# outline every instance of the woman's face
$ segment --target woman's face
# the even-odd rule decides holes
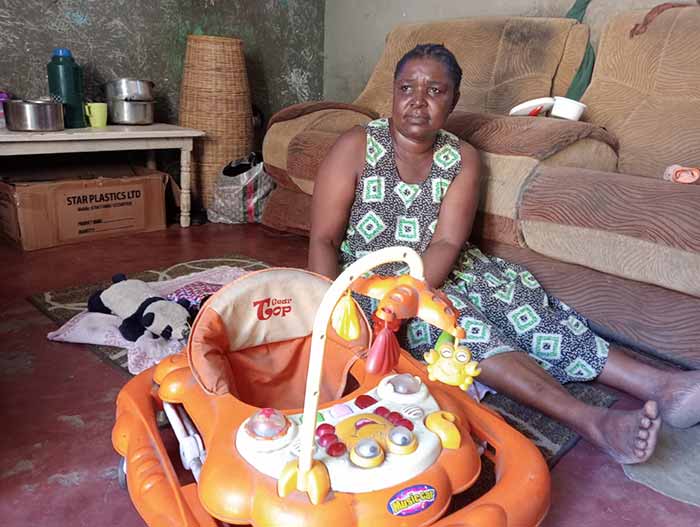
[[[417,58],[409,61],[405,64],[394,82],[392,118],[393,124],[400,133],[409,138],[418,140],[425,139],[432,139],[437,131],[442,129],[458,98],[458,94],[448,74],[446,66],[433,58]]]

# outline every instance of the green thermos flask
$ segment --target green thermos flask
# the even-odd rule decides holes
[[[54,48],[51,60],[47,65],[49,89],[50,94],[54,99],[63,103],[64,107],[64,120],[65,128],[79,128],[86,127],[84,106],[83,70],[75,61],[70,51],[66,48]]]

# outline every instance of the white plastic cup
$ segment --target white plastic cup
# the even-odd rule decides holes
[[[550,116],[574,121],[578,121],[587,107],[585,104],[565,97],[555,96],[554,99],[554,104],[550,112]]]

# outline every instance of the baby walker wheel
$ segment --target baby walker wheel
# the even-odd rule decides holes
[[[170,422],[169,422],[164,410],[160,410],[156,412],[156,423],[158,427],[158,428],[163,429],[170,428]]]
[[[117,468],[118,483],[119,487],[123,490],[127,490],[126,462],[125,456],[120,456]]]

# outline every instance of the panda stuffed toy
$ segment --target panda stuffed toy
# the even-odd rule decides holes
[[[190,325],[196,314],[186,299],[182,299],[177,302],[170,301],[162,297],[144,281],[133,279],[127,279],[125,275],[119,274],[112,278],[113,284],[107,289],[93,293],[88,300],[88,311],[117,315],[123,321],[118,329],[125,339],[134,342],[148,330],[155,338],[161,337],[165,339],[186,339],[189,335]]]

